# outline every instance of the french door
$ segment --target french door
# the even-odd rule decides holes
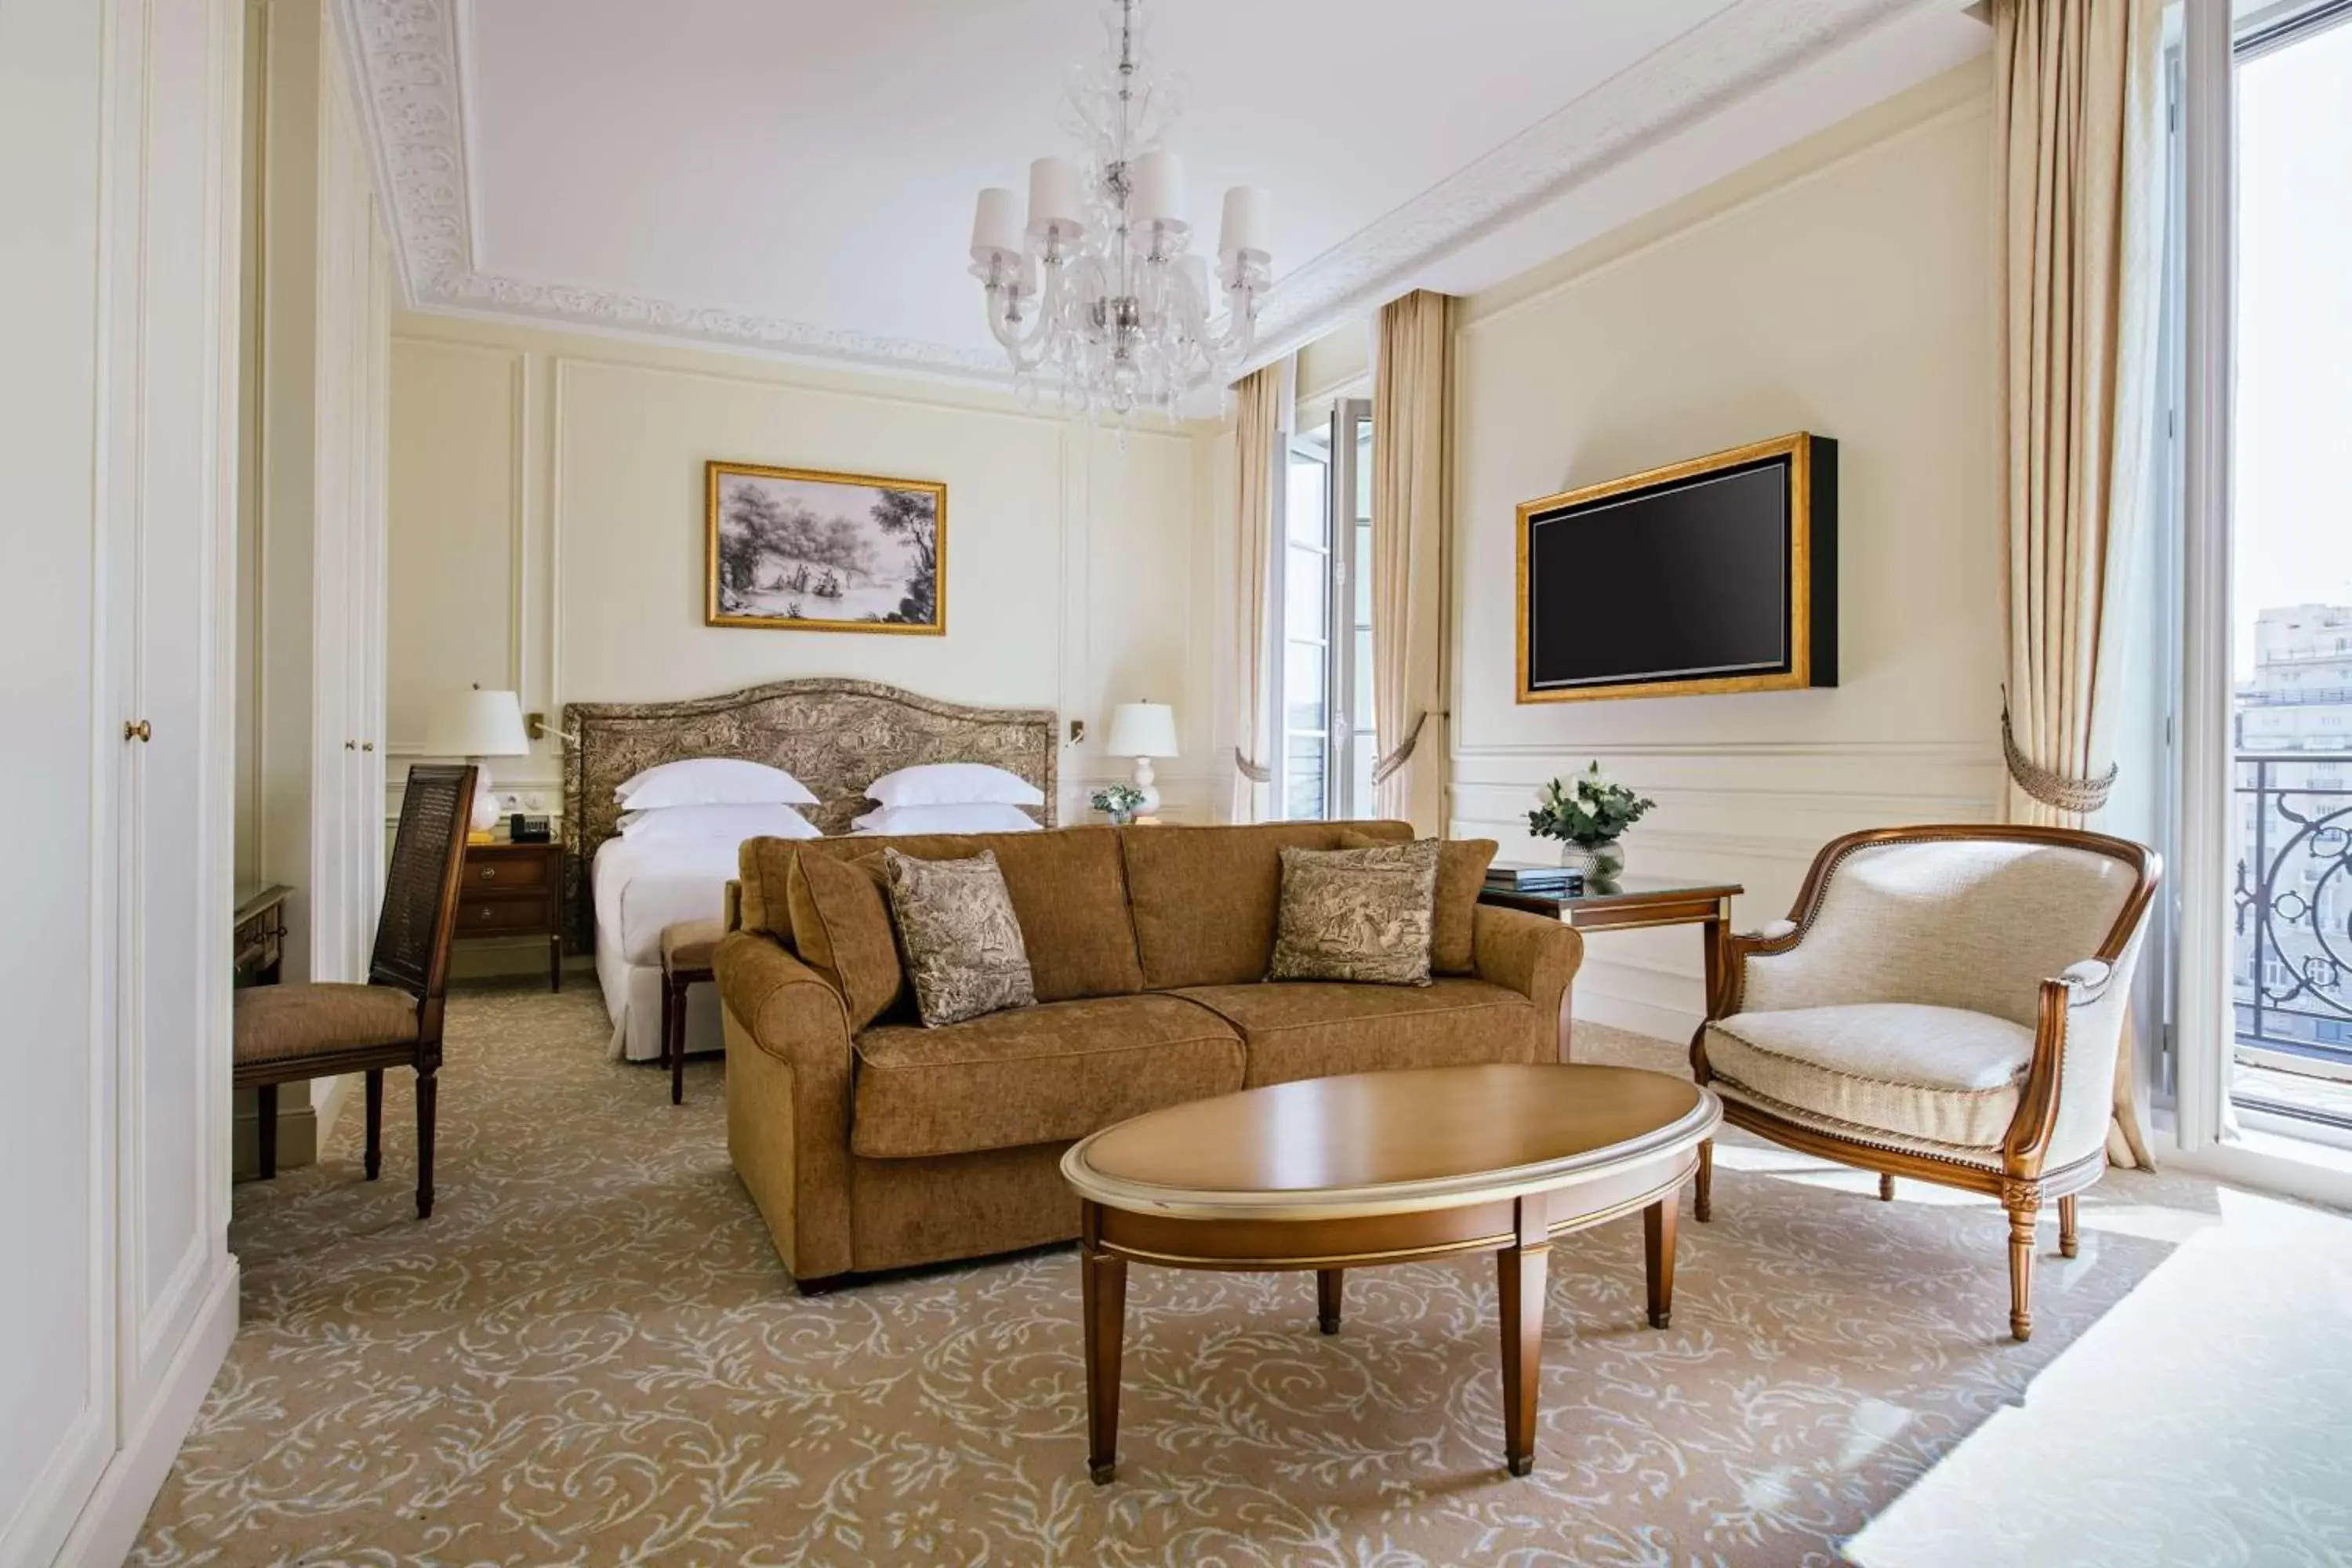
[[[1274,673],[1278,731],[1274,814],[1285,819],[1349,818],[1372,810],[1373,724],[1370,641],[1370,471],[1373,434],[1369,399],[1340,399],[1326,419],[1293,435],[1288,443],[1274,594],[1281,615],[1282,646]]]

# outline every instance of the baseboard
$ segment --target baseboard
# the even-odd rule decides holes
[[[124,1436],[56,1560],[60,1564],[116,1568],[127,1557],[231,1345],[237,1324],[239,1270],[235,1256],[226,1256],[180,1347],[157,1385],[156,1396]]]
[[[1571,994],[1571,1022],[1588,1021],[1668,1041],[1686,1044],[1701,1023],[1701,1015],[1606,992],[1587,990],[1579,985]]]

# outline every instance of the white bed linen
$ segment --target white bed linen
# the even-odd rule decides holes
[[[614,1027],[613,1056],[621,1059],[646,1060],[660,1057],[660,937],[665,927],[680,921],[719,919],[723,914],[725,884],[739,873],[739,844],[725,840],[631,842],[615,836],[598,848],[592,870],[596,927],[596,968]],[[718,1049],[722,1040],[715,987],[698,985],[688,992],[687,1047],[689,1053]]]

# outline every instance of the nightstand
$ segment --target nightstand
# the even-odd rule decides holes
[[[545,937],[549,944],[551,990],[560,991],[562,946],[561,914],[562,846],[559,843],[496,843],[469,845],[466,851],[456,933],[459,939]]]

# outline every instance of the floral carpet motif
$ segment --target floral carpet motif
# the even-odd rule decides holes
[[[1087,1480],[1076,1258],[1065,1248],[799,1298],[727,1160],[719,1065],[692,1064],[683,1108],[668,1106],[665,1074],[605,1059],[608,1024],[592,986],[553,996],[517,987],[461,992],[450,1004],[436,1217],[414,1221],[411,1085],[391,1080],[383,1181],[360,1180],[357,1116],[338,1127],[320,1164],[238,1188],[231,1241],[244,1269],[241,1329],[131,1561],[166,1563],[1822,1563],[2165,1261],[2173,1241],[2099,1227],[2100,1205],[2207,1203],[2206,1184],[2121,1173],[2084,1197],[2083,1257],[2063,1261],[2045,1226],[2032,1343],[2007,1339],[2004,1220],[1992,1205],[1912,1186],[1882,1205],[1873,1180],[1728,1136],[1718,1156],[1715,1222],[1684,1223],[1672,1329],[1646,1328],[1637,1219],[1566,1237],[1552,1252],[1536,1474],[1502,1473],[1495,1268],[1482,1257],[1350,1274],[1342,1333],[1317,1332],[1313,1278],[1131,1271],[1119,1481],[1099,1489]],[[1680,1069],[1672,1047],[1583,1026],[1578,1056]]]

